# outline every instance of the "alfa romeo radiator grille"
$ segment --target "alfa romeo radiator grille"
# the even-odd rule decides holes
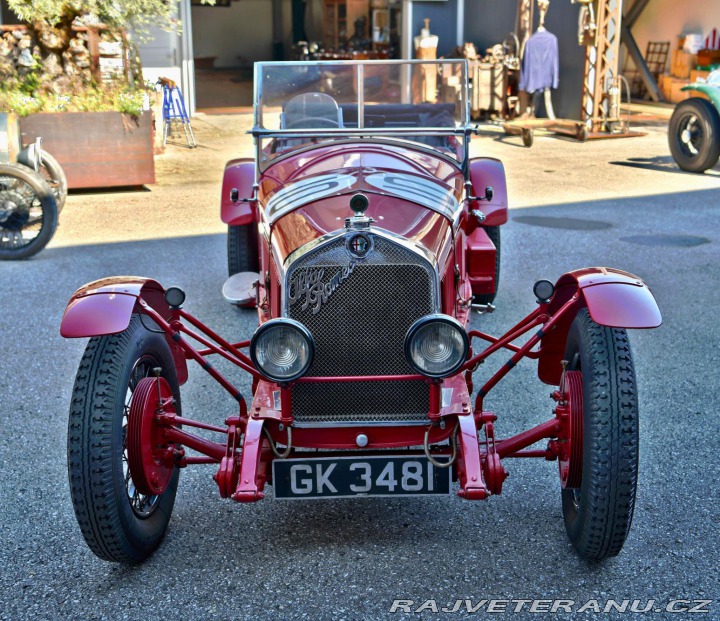
[[[434,269],[419,255],[382,237],[371,235],[372,249],[361,259],[355,257],[347,250],[345,237],[309,253],[295,262],[289,270],[286,288],[288,299],[287,315],[305,325],[312,333],[316,346],[315,358],[308,376],[363,376],[414,374],[405,359],[403,348],[405,334],[415,320],[435,311],[436,286]],[[428,411],[428,388],[424,382],[408,381],[360,382],[297,384],[292,391],[293,415],[298,422],[366,422],[420,421],[425,419]],[[331,283],[324,290],[328,295],[317,304],[317,296],[301,295],[313,282]]]

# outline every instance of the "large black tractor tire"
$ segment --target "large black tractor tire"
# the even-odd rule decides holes
[[[685,100],[677,105],[670,120],[668,132],[669,145],[673,158],[681,169],[691,172],[701,173],[715,165],[720,157],[720,113],[709,101],[695,97]]]
[[[166,532],[175,500],[180,470],[175,469],[164,492],[156,496],[138,494],[130,475],[126,448],[127,418],[132,391],[141,378],[153,375],[153,368],[160,367],[162,377],[168,382],[176,402],[176,412],[181,416],[178,378],[170,350],[162,333],[154,332],[158,327],[148,318],[134,314],[127,329],[118,334],[92,338],[88,343],[78,370],[73,391],[68,426],[68,471],[71,496],[77,520],[87,545],[98,557],[110,561],[131,564],[142,562],[159,546]]]
[[[53,236],[57,227],[58,219],[57,205],[52,190],[41,176],[32,170],[22,166],[0,164],[0,260],[17,260],[29,258],[44,248]]]
[[[489,226],[485,227],[485,232],[495,246],[496,250],[495,275],[495,290],[491,293],[479,294],[473,295],[473,304],[490,304],[495,300],[499,286],[500,271],[501,249],[501,242],[500,225],[496,226]]]
[[[578,554],[589,560],[598,560],[617,555],[623,547],[631,525],[635,501],[638,468],[639,434],[637,389],[631,350],[626,331],[622,329],[603,327],[592,321],[587,309],[582,309],[571,324],[564,358],[569,361],[568,369],[582,371],[583,401],[583,454],[581,483],[578,489],[566,488],[562,490],[562,506],[567,533]]]
[[[228,267],[228,276],[232,276],[241,272],[259,272],[258,238],[257,227],[254,223],[249,225],[228,225],[227,247]]]

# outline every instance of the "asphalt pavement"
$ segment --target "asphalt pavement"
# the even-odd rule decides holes
[[[632,530],[620,556],[591,565],[576,556],[564,532],[556,464],[537,460],[507,460],[510,475],[500,496],[473,503],[457,497],[280,502],[269,496],[257,504],[241,505],[220,498],[209,465],[184,470],[167,537],[157,552],[141,566],[125,567],[98,560],[84,544],[71,507],[66,470],[66,426],[73,377],[86,342],[60,339],[59,324],[67,299],[81,284],[106,275],[139,273],[186,289],[186,308],[232,340],[251,336],[256,322],[254,312],[225,305],[219,292],[225,275],[225,239],[217,208],[223,159],[250,151],[245,118],[202,117],[195,121],[202,147],[196,153],[174,146],[158,160],[159,182],[148,191],[71,194],[56,237],[48,248],[28,262],[0,262],[0,619],[357,619],[465,617],[469,606],[487,614],[490,600],[540,600],[574,600],[572,612],[545,613],[553,605],[505,604],[499,618],[637,618],[641,613],[594,613],[610,600],[638,600],[635,609],[649,608],[651,619],[696,618],[666,610],[673,600],[713,600],[703,618],[720,619],[720,490],[720,400],[718,314],[720,303],[720,167],[700,177],[679,172],[669,161],[662,123],[648,126],[646,137],[581,144],[560,138],[537,138],[531,150],[489,128],[473,148],[506,160],[512,205],[511,220],[503,229],[502,280],[495,314],[473,318],[473,327],[500,334],[533,309],[532,283],[540,277],[555,279],[567,270],[593,265],[618,267],[642,276],[656,295],[665,323],[657,330],[631,332],[641,404],[641,458],[638,496]],[[550,387],[539,383],[532,361],[525,361],[485,401],[498,416],[497,433],[503,437],[548,419],[551,413]],[[198,368],[191,368],[191,379],[182,391],[185,415],[217,424],[234,412],[232,401]],[[479,369],[478,377],[488,377],[507,357],[501,354]],[[408,613],[393,600],[409,600]]]

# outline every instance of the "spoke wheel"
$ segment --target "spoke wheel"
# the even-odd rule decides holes
[[[174,504],[180,470],[175,468],[161,494],[143,493],[134,482],[131,474],[128,435],[128,424],[133,394],[144,378],[153,376],[153,368],[162,368],[161,374],[176,401],[175,408],[180,415],[179,386],[171,353],[163,334],[149,330],[145,325],[155,327],[150,319],[134,315],[126,331],[119,333],[90,339],[79,367],[73,391],[68,430],[68,470],[71,494],[76,516],[86,543],[96,555],[107,560],[132,564],[143,561],[157,548],[165,534]]]
[[[582,309],[573,321],[568,337],[565,355],[571,372],[582,374],[583,425],[582,434],[582,467],[579,479],[569,477],[562,492],[563,515],[568,536],[579,554],[585,558],[596,560],[617,555],[624,545],[632,520],[636,493],[639,443],[637,390],[630,346],[625,330],[601,326],[592,321],[587,309]]]
[[[671,118],[668,133],[669,146],[673,157],[681,169],[699,173],[711,168],[717,163],[720,156],[720,115],[713,105],[708,101],[700,98],[691,98],[678,104]]]
[[[57,209],[52,190],[39,174],[25,167],[10,165],[0,165],[0,260],[25,259],[40,251],[50,241],[57,227]]]

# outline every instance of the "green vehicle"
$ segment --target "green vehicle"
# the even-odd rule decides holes
[[[693,97],[686,100],[677,105],[670,120],[668,136],[670,149],[674,159],[681,169],[692,172],[701,173],[715,166],[720,158],[720,69],[709,74],[707,81],[694,83],[684,87],[682,91],[696,91],[705,95],[709,98]]]

